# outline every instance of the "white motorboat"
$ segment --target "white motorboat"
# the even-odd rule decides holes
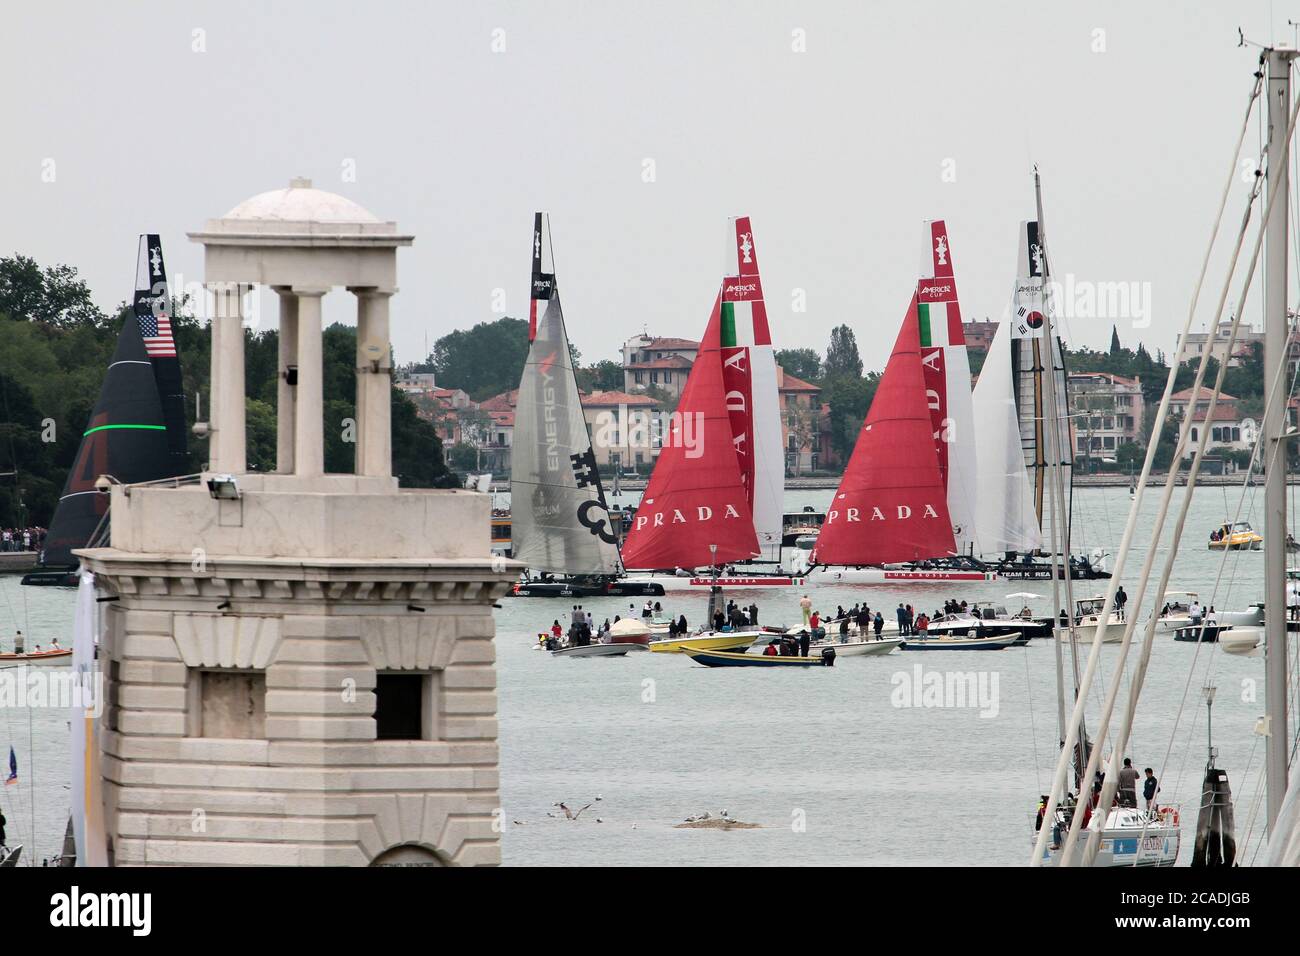
[[[1108,644],[1121,643],[1125,627],[1125,621],[1118,611],[1113,610],[1105,613],[1105,595],[1097,595],[1091,598],[1076,600],[1076,612],[1072,631],[1057,626],[1056,631],[1059,639],[1064,641],[1069,640],[1072,633],[1075,640],[1081,643],[1089,643],[1093,641],[1104,614],[1107,622],[1103,643]]]
[[[809,651],[809,656],[819,656],[822,650],[826,648],[834,648],[837,657],[860,656],[880,656],[887,655],[903,644],[903,639],[899,638],[876,640],[871,639],[842,642],[835,640],[827,640],[810,644]]]
[[[561,648],[551,651],[553,657],[608,657],[623,656],[634,651],[648,651],[646,644],[620,643],[577,645]]]

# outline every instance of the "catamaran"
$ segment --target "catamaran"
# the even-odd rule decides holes
[[[133,313],[124,323],[96,404],[52,518],[42,555],[43,570],[23,576],[22,585],[76,586],[77,559],[71,551],[89,546],[107,512],[109,498],[94,486],[101,475],[127,485],[170,478],[186,474],[187,452],[184,398],[178,352],[170,324],[171,302],[159,236],[151,233],[139,238]]]
[[[976,469],[970,377],[947,230],[943,219],[925,222],[923,267],[892,353],[849,462],[812,552],[809,583],[890,583],[914,581],[988,581],[997,577],[962,553],[975,550],[975,485]]]
[[[622,573],[618,541],[606,501],[579,394],[555,276],[548,216],[538,211],[534,218],[529,326],[530,346],[518,393],[511,474],[512,548],[514,557],[532,571],[513,589],[516,596],[635,596],[662,595],[665,589],[657,582],[627,578]]]
[[[804,582],[782,568],[784,470],[775,363],[750,217],[739,217],[731,221],[737,272],[724,278],[670,429],[622,549],[626,566],[660,573],[653,578],[669,588],[727,586],[735,588],[790,587]],[[696,442],[692,450],[681,440],[683,426],[696,428]]]
[[[969,364],[962,328],[950,240],[943,219],[925,222],[922,268],[915,296],[924,394],[931,424],[931,438],[952,526],[953,551],[918,559],[834,567],[823,550],[814,548],[809,583],[865,584],[1046,579],[1062,575],[1060,562],[1042,562],[1033,556],[1041,547],[1044,458],[1043,396],[1045,351],[1036,334],[1043,318],[1026,300],[1040,267],[1033,223],[1023,224],[1019,273],[1013,303],[1013,321],[999,325],[975,389],[971,390]],[[1066,563],[1072,578],[1107,577],[1098,557],[1071,557]],[[1045,379],[1054,383],[1061,403],[1065,402],[1065,380],[1059,339],[1054,338],[1053,373]],[[907,447],[886,453],[919,456],[919,448]]]

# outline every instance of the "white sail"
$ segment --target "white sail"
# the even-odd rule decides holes
[[[609,517],[574,374],[567,335],[553,273],[545,271],[550,261],[549,237],[544,214],[535,216],[531,322],[533,335],[517,398],[512,463],[511,491],[513,556],[531,569],[570,574],[615,574],[619,569],[617,539]]]
[[[997,329],[972,395],[976,455],[975,494],[979,506],[975,514],[975,536],[983,553],[1032,551],[1040,547],[1042,539],[1035,504],[1034,487],[1026,468],[1021,446],[1021,432],[1013,385],[1011,354],[1012,345],[1008,325],[1004,322]]]

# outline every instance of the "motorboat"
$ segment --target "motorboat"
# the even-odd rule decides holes
[[[1208,548],[1212,550],[1252,550],[1257,551],[1262,549],[1264,540],[1245,520],[1220,525],[1210,533]]]

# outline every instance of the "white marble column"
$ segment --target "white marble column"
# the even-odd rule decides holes
[[[241,288],[240,284],[223,282],[208,284],[213,309],[211,322],[212,332],[211,424],[213,429],[210,441],[209,467],[213,472],[239,473],[246,472],[245,375]]]
[[[293,291],[298,301],[298,330],[297,353],[298,377],[295,425],[294,474],[302,476],[318,476],[324,473],[323,448],[323,359],[322,296],[329,290],[293,287]]]
[[[295,470],[296,415],[297,387],[288,383],[287,373],[290,366],[298,367],[298,299],[292,289],[287,287],[276,287],[279,298],[278,364],[279,370],[277,401],[277,473],[290,474]]]
[[[391,432],[391,355],[389,333],[389,303],[393,291],[355,290],[358,302],[356,397],[358,432],[356,474],[379,477],[390,477],[392,473]]]

